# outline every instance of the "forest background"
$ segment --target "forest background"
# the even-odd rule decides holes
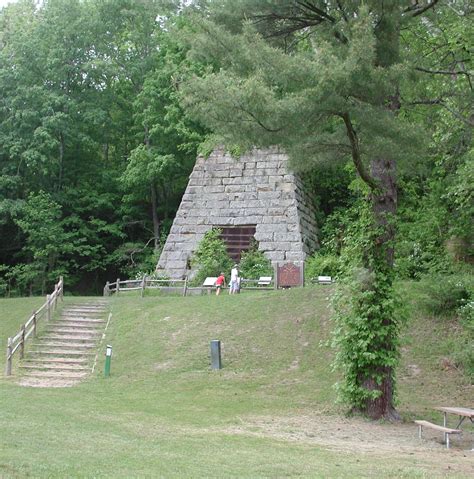
[[[22,0],[0,10],[0,295],[44,293],[62,273],[70,290],[83,293],[100,291],[106,279],[131,276],[153,270],[199,150],[205,153],[213,146],[213,136],[182,105],[179,86],[191,77],[216,67],[188,54],[189,47],[182,34],[190,24],[189,10],[205,15],[205,1],[184,8],[172,2],[120,0],[48,0],[37,6],[35,1]],[[427,273],[451,271],[472,260],[473,169],[472,130],[473,125],[471,68],[472,64],[472,10],[468,2],[458,1],[436,6],[429,20],[403,32],[404,54],[421,58],[416,87],[403,91],[401,115],[407,116],[424,149],[409,160],[398,181],[399,203],[396,267],[398,277],[418,279]],[[317,209],[324,270],[334,274],[334,263],[357,232],[364,195],[347,152],[342,147],[330,161],[325,158],[307,174]],[[421,68],[428,63],[432,74]]]

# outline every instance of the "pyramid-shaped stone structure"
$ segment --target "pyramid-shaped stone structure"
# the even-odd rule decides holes
[[[289,262],[301,262],[317,248],[317,229],[313,207],[298,176],[289,171],[287,155],[277,148],[264,150],[256,149],[238,158],[233,157],[222,149],[216,149],[208,158],[198,157],[186,190],[157,266],[157,272],[163,271],[172,278],[181,278],[189,273],[189,265],[191,257],[206,232],[214,227],[224,228],[228,232],[236,231],[236,236],[255,231],[254,238],[259,242],[259,248],[274,265]]]

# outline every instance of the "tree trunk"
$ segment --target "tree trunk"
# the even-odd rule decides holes
[[[158,249],[159,245],[160,223],[157,213],[157,198],[156,185],[152,182],[150,186],[151,194],[151,206],[153,223],[154,245],[155,251]]]
[[[367,267],[373,276],[379,279],[374,281],[374,306],[379,308],[379,314],[386,314],[381,323],[384,328],[390,328],[395,321],[391,311],[385,312],[384,301],[392,301],[393,289],[393,276],[395,229],[395,220],[397,208],[396,168],[395,161],[378,158],[371,162],[371,175],[379,185],[378,189],[372,191],[370,196],[374,221],[375,234],[371,252],[367,256]],[[362,387],[369,391],[379,391],[380,395],[375,399],[368,399],[362,412],[373,419],[385,418],[391,420],[399,420],[400,416],[394,407],[394,377],[395,373],[392,367],[381,366],[372,371],[368,377],[360,378]],[[396,353],[396,347],[397,338],[388,335],[382,343],[378,341],[372,346],[375,352],[379,350]],[[380,382],[376,382],[376,377],[383,378]]]
[[[393,302],[393,275],[395,236],[395,223],[397,208],[396,164],[393,158],[372,158],[370,162],[370,179],[374,183],[366,182],[371,188],[370,196],[375,232],[371,248],[366,254],[366,266],[374,280],[371,287],[373,293],[372,306],[374,310],[372,321],[374,330],[381,327],[393,333],[375,335],[371,348],[374,354],[381,350],[396,357],[398,345],[398,333],[393,309],[386,307]],[[374,419],[382,418],[399,420],[400,416],[394,407],[394,394],[395,372],[391,366],[381,365],[370,371],[366,371],[363,377],[359,377],[359,386],[368,391],[375,391],[379,393],[377,398],[365,400],[362,412]],[[377,40],[377,67],[388,68],[399,62],[400,18],[400,4],[393,0],[383,4],[383,10],[380,15],[380,20],[374,30]],[[394,84],[394,92],[381,107],[396,115],[400,107],[398,87]]]
[[[157,213],[157,192],[156,185],[153,181],[150,183],[151,199],[151,209],[153,225],[154,243],[154,248],[157,252],[159,245],[160,223]],[[151,143],[150,139],[149,130],[145,124],[144,129],[144,142],[148,151],[151,149]]]
[[[58,186],[57,190],[60,191],[62,187],[63,175],[63,168],[65,144],[64,136],[62,132],[60,132],[59,135],[59,167],[58,182]]]

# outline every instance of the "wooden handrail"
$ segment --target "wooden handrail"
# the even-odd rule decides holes
[[[30,335],[36,336],[37,320],[45,316],[49,319],[51,318],[52,310],[56,309],[58,299],[63,300],[64,286],[63,276],[61,276],[58,283],[55,286],[53,293],[47,296],[46,302],[37,310],[33,311],[32,315],[21,328],[19,332],[14,336],[7,339],[7,345],[5,375],[9,377],[12,373],[12,367],[13,357],[16,351],[20,348],[20,357],[23,358],[26,340],[30,337]]]

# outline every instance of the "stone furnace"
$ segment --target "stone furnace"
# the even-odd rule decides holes
[[[222,149],[217,149],[207,158],[198,158],[157,266],[157,271],[163,271],[172,278],[180,278],[189,273],[190,259],[198,244],[208,230],[215,227],[220,227],[230,255],[238,262],[242,250],[247,249],[252,238],[258,242],[259,248],[274,265],[289,262],[302,262],[317,246],[317,230],[312,203],[307,196],[300,178],[288,170],[288,156],[276,148],[265,150],[256,149],[236,159]]]

